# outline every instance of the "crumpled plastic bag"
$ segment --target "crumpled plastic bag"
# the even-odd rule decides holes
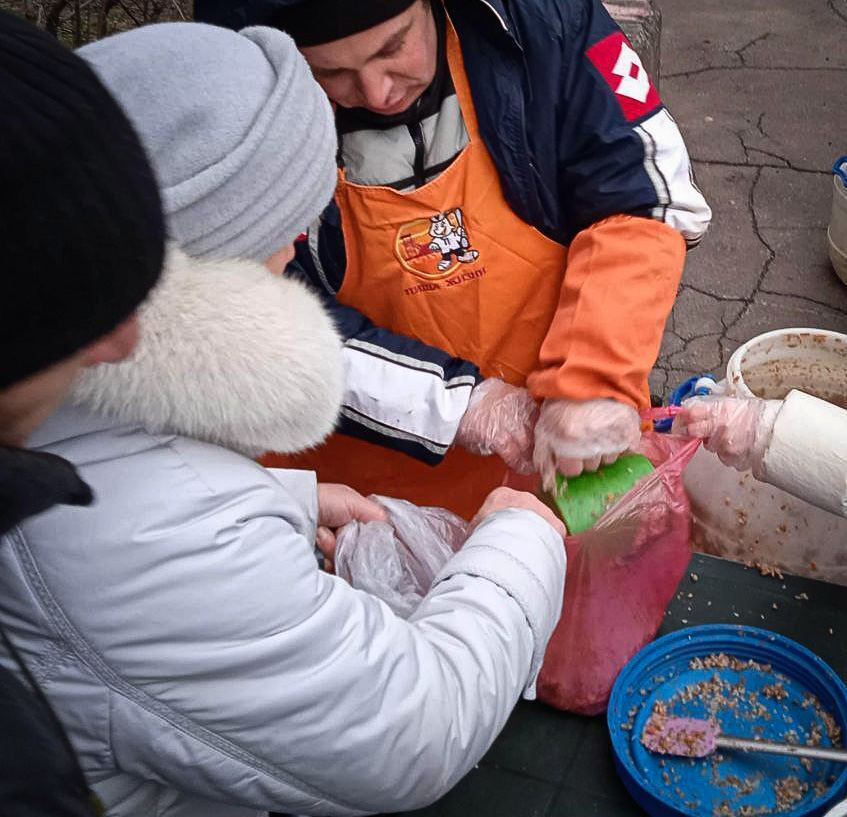
[[[691,557],[691,510],[682,479],[682,472],[695,453],[701,441],[686,437],[646,432],[637,448],[656,468],[610,508],[591,530],[566,538],[568,560],[563,613],[549,643],[537,685],[538,698],[556,708],[593,716],[605,710],[612,687],[621,669],[635,653],[654,638]]]
[[[418,506],[403,500],[378,496],[369,497],[385,508],[389,515],[389,522],[350,523],[338,532],[335,555],[335,573],[355,587],[382,599],[399,617],[408,618],[429,590],[435,576],[452,555],[461,547],[468,535],[468,522],[446,509]]]

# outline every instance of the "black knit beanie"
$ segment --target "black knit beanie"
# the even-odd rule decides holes
[[[416,0],[293,0],[277,0],[269,24],[287,32],[299,47],[313,46],[335,41],[372,28],[402,13],[413,4]]]
[[[0,11],[0,389],[69,356],[109,332],[131,315],[159,277],[164,253],[164,224],[156,181],[140,143],[125,115],[86,63],[47,34],[22,19]]]

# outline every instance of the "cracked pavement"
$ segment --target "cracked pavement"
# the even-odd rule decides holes
[[[795,326],[809,326],[847,332],[847,288],[834,274],[828,260],[825,235],[832,199],[831,165],[847,148],[847,0],[705,0],[698,4],[685,0],[657,0],[663,16],[661,94],[684,134],[698,182],[714,212],[712,227],[701,245],[689,253],[679,296],[667,326],[658,363],[651,377],[652,392],[664,396],[691,375],[707,373],[722,377],[730,354],[744,341],[767,330]]]

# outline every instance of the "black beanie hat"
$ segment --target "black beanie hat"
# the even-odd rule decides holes
[[[400,14],[410,7],[417,0],[293,0],[283,0],[276,4],[269,24],[283,30],[291,36],[299,47],[308,47],[335,41],[372,28]]]
[[[159,277],[164,254],[164,225],[157,184],[145,154],[129,121],[86,62],[35,26],[8,13],[0,12],[0,389],[69,356],[109,332],[132,314]]]

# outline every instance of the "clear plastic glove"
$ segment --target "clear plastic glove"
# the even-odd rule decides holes
[[[538,414],[538,405],[526,389],[513,386],[495,378],[485,380],[473,389],[467,409],[461,421],[454,441],[475,454],[486,456],[494,454],[499,455],[512,470],[522,474],[532,473],[533,431]]]
[[[365,497],[345,484],[319,483],[317,487],[318,497],[318,527],[316,533],[316,545],[330,565],[334,557],[336,545],[336,535],[335,531],[353,521],[364,522],[387,521],[388,515],[385,509],[371,499]]]
[[[752,469],[755,475],[760,475],[763,458],[772,436],[776,419],[783,401],[752,398],[714,397],[690,398],[682,404],[684,411],[677,416],[674,423],[674,431],[702,438],[706,449],[716,453],[723,463],[740,471]]]
[[[534,465],[542,479],[542,486],[548,491],[555,489],[555,476],[557,469],[564,477],[576,477],[584,471],[595,471],[603,464],[612,464],[622,454],[637,444],[641,434],[641,420],[635,408],[611,399],[600,399],[585,401],[573,401],[561,399],[546,399],[542,405],[535,431]]]

